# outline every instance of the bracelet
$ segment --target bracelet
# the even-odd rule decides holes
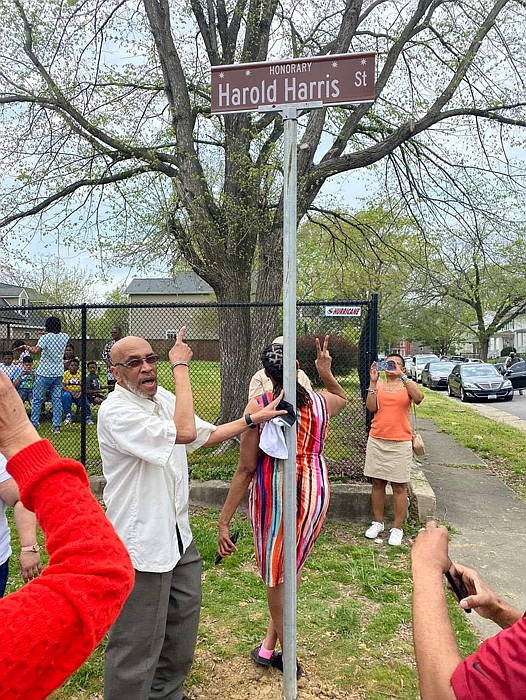
[[[40,547],[38,543],[35,543],[35,544],[28,546],[21,547],[20,550],[21,553],[28,552],[32,552],[36,553],[40,551]]]
[[[367,393],[373,394],[377,394],[377,389],[368,388],[367,391]]]
[[[256,424],[252,421],[251,414],[247,412],[244,416],[244,421],[245,419],[246,424],[250,429],[254,429],[257,428],[257,424]]]
[[[181,361],[175,361],[177,362],[173,362],[171,365],[172,370],[176,368],[178,366],[184,366],[189,367],[189,362]]]

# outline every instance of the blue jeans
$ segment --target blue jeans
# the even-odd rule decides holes
[[[76,405],[78,410],[81,408],[82,397],[74,398],[70,392],[66,391],[62,391],[62,406],[63,410],[66,415],[71,414],[73,402]],[[89,403],[86,397],[84,398],[85,414],[86,418],[91,418],[91,413]]]
[[[7,582],[9,567],[9,559],[7,559],[6,562],[0,565],[0,598],[2,598],[4,594]]]
[[[62,404],[61,400],[62,386],[62,376],[54,377],[47,377],[36,374],[33,390],[33,397],[31,417],[31,421],[34,427],[38,429],[41,409],[47,391],[49,390],[51,396],[52,408],[52,428],[60,428],[62,421]]]

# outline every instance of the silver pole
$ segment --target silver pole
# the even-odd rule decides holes
[[[290,106],[283,109],[282,114],[284,121],[284,181],[283,204],[283,293],[284,383],[285,399],[296,406],[296,243],[297,221],[297,107]],[[288,450],[288,458],[281,464],[283,478],[284,572],[284,646],[283,650],[284,672],[283,694],[284,700],[297,700],[296,661],[297,640],[296,635],[296,440],[296,429],[286,430],[286,442]]]

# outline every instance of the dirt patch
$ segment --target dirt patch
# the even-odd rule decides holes
[[[227,661],[216,659],[202,652],[199,656],[209,669],[206,682],[191,689],[190,698],[197,700],[263,700],[278,700],[283,697],[283,675],[278,671],[272,668],[266,669],[258,666],[249,659],[238,658]],[[308,660],[304,667],[304,674],[298,681],[298,700],[364,700],[365,696],[351,691],[343,691],[315,678],[310,674]]]

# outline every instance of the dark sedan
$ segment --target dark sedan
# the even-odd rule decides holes
[[[447,378],[455,366],[454,362],[441,361],[439,362],[431,362],[427,363],[422,371],[421,377],[422,385],[430,388],[431,389],[447,389]]]
[[[499,399],[507,401],[512,401],[514,394],[514,388],[512,382],[507,378],[502,376],[494,366],[486,363],[464,363],[455,365],[447,381],[448,396],[458,396],[463,401],[487,399],[486,400]]]
[[[526,361],[521,361],[515,363],[508,368],[504,368],[503,374],[505,378],[511,380],[514,389],[521,389],[526,388]]]

